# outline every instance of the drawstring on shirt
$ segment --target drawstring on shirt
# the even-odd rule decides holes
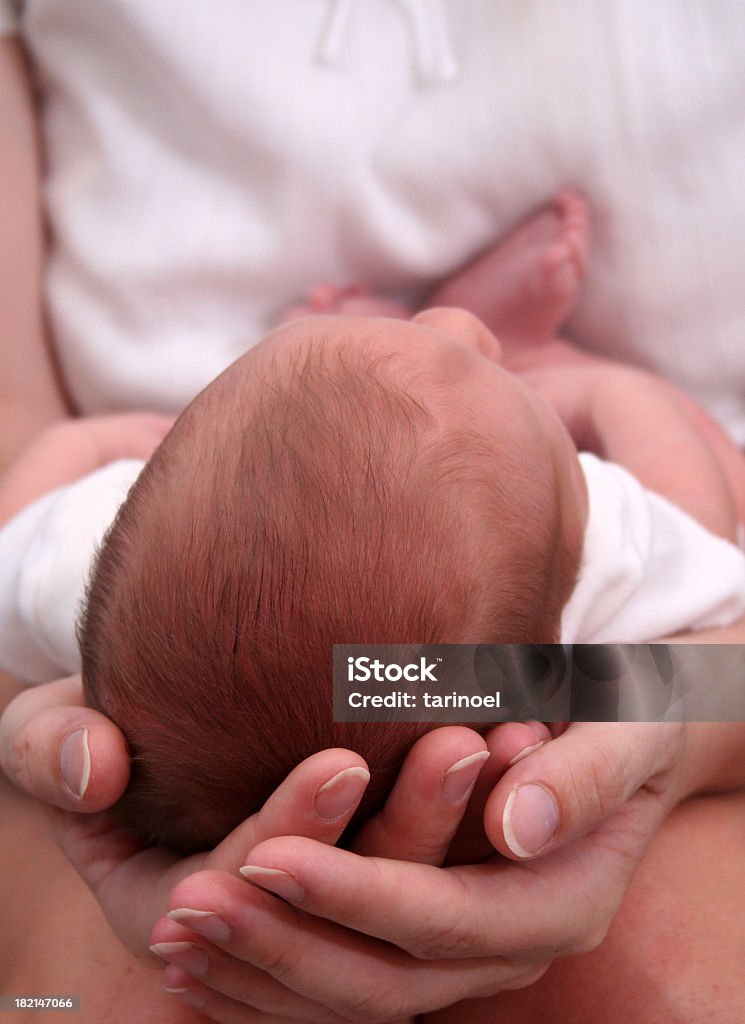
[[[419,73],[424,81],[445,82],[453,80],[457,76],[459,69],[448,33],[447,25],[441,0],[396,0],[406,10],[414,39],[414,47]],[[342,53],[352,11],[358,0],[332,0],[332,6],[322,30],[318,48],[318,57],[321,63],[333,67],[339,64]]]

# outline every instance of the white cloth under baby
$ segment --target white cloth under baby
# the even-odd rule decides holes
[[[141,460],[121,460],[107,466],[73,484],[51,492],[23,510],[0,531],[0,667],[26,682],[41,682],[80,671],[80,657],[76,640],[75,626],[82,602],[93,556],[143,465]]]
[[[588,489],[589,513],[578,583],[562,614],[561,642],[649,642],[686,630],[726,625],[745,613],[745,555],[738,547],[714,535],[666,499],[642,487],[636,479],[623,468],[584,452],[579,456]]]

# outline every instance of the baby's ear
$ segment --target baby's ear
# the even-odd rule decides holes
[[[436,307],[424,310],[413,317],[411,322],[431,329],[467,347],[474,349],[487,358],[501,364],[503,360],[502,346],[495,336],[480,319],[465,309],[454,307]]]

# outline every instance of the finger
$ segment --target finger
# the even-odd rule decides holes
[[[236,1021],[270,1018],[274,1021],[286,1019],[325,1022],[329,1024],[347,1024],[344,1019],[317,1002],[292,991],[265,972],[235,959],[213,945],[192,941],[160,941],[151,948],[167,966],[164,971],[162,981],[165,988],[180,994],[186,989],[198,997],[187,1001],[205,1008],[205,1003],[209,1001],[209,1014],[213,1019]]]
[[[480,773],[459,828],[448,849],[444,863],[451,865],[477,863],[494,855],[494,848],[485,833],[483,823],[485,806],[494,788],[502,776],[513,764],[532,753],[552,737],[544,723],[530,721],[523,723],[505,723],[497,725],[484,734],[490,756]]]
[[[304,1001],[300,1010],[293,1006],[290,1012],[275,1014],[226,996],[216,988],[210,988],[204,983],[178,968],[168,967],[164,973],[164,987],[176,997],[189,1005],[198,1007],[209,1019],[221,1024],[290,1024],[298,1020],[314,1022],[321,1024],[349,1024],[351,1018],[342,1016],[316,1002]],[[539,980],[550,966],[547,961],[518,972],[506,982],[483,987],[484,995],[493,995],[502,990],[527,987]],[[389,1024],[411,1024],[420,1017],[415,1014],[409,1014],[396,1020],[380,1016],[376,1011],[376,1005],[372,1000],[363,1014],[353,1018],[356,1022],[374,1021]]]
[[[536,721],[512,722],[501,724],[490,730],[485,736],[491,755],[490,768],[501,774],[514,764],[531,754],[552,738],[548,727],[543,723]]]
[[[278,895],[293,906],[400,947],[416,957],[427,959],[527,955],[554,955],[591,949],[600,931],[608,925],[644,847],[643,837],[651,828],[651,819],[638,809],[618,816],[591,835],[541,861],[538,871],[497,858],[486,864],[440,869],[425,865],[363,857],[296,837],[276,838],[252,850],[251,863],[242,869],[248,881]],[[426,913],[422,913],[422,900],[426,900]]]
[[[483,831],[483,811],[487,800],[499,780],[509,768],[538,749],[552,737],[544,723],[530,721],[522,723],[504,723],[491,728],[484,736],[490,756],[478,778],[469,810],[469,817],[474,809],[479,812],[478,827]],[[489,848],[493,851],[490,843]]]
[[[258,843],[266,839],[286,834],[301,835],[326,843],[336,843],[356,809],[370,779],[365,761],[356,753],[340,748],[334,748],[312,755],[295,768],[272,795],[259,812],[238,827],[206,858],[205,866],[236,871],[243,864],[250,850]]]
[[[536,958],[515,963],[503,957],[423,963],[395,946],[339,927],[329,922],[302,912],[224,872],[202,872],[183,881],[171,896],[172,915],[192,933],[207,939],[234,958],[254,966],[288,988],[350,1020],[392,1020],[444,1006],[470,995],[490,994],[536,970]],[[199,979],[210,987],[231,988],[231,976],[210,973]],[[426,865],[400,864],[402,868],[435,872],[439,870]],[[368,865],[393,863],[356,857]],[[315,843],[316,848],[339,853],[338,849]],[[153,935],[162,934],[163,923],[159,923]]]
[[[31,795],[62,809],[93,812],[108,808],[121,796],[128,782],[130,763],[125,740],[118,728],[105,717],[83,705],[80,677],[75,676],[25,690],[9,704],[0,721],[0,765],[11,781]]]
[[[561,735],[513,766],[495,788],[486,804],[484,820],[486,832],[494,846],[506,856],[523,859],[551,851],[591,831],[616,812],[636,793],[642,790],[652,795],[663,792],[673,767],[681,733],[679,723],[578,723],[572,725]]]
[[[256,843],[290,829],[301,833],[305,828],[309,835],[323,842],[334,842],[346,825],[358,803],[369,775],[358,755],[342,750],[330,750],[313,756],[298,766],[272,796],[261,812],[246,821],[213,852],[181,859],[166,849],[147,849],[145,842],[121,826],[113,815],[96,815],[91,817],[59,812],[52,815],[55,838],[97,899],[117,935],[138,955],[146,956],[154,920],[165,911],[170,891],[179,881],[202,868],[207,863],[237,869]]]
[[[328,1024],[349,1024],[349,1020],[318,1004],[306,1001],[304,1009],[299,1013],[273,1013],[225,996],[218,991],[209,988],[183,971],[168,967],[164,973],[165,989],[188,1005],[198,1007],[209,1019],[221,1024],[294,1024],[298,1020]],[[413,1024],[413,1018],[408,1017],[393,1021],[388,1021],[384,1024]]]
[[[343,1024],[349,1024],[326,1010],[325,1017],[309,1017],[301,1018],[284,1015],[279,1016],[233,1000],[199,983],[184,973],[173,969],[166,979],[165,991],[172,993],[174,999],[198,1008],[206,1018],[219,1024],[296,1024],[297,1020],[336,1022]]]
[[[366,823],[355,838],[353,849],[362,854],[435,864],[441,864],[459,824],[479,775],[489,757],[484,739],[472,729],[453,727],[438,729],[423,736],[412,748],[404,763],[396,783],[382,811]]]

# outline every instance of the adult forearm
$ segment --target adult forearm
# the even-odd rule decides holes
[[[34,102],[28,73],[20,43],[15,40],[0,40],[0,243],[0,472],[35,433],[46,424],[67,414],[68,409],[54,366],[46,334],[42,300],[43,226],[39,181],[40,159]]]

